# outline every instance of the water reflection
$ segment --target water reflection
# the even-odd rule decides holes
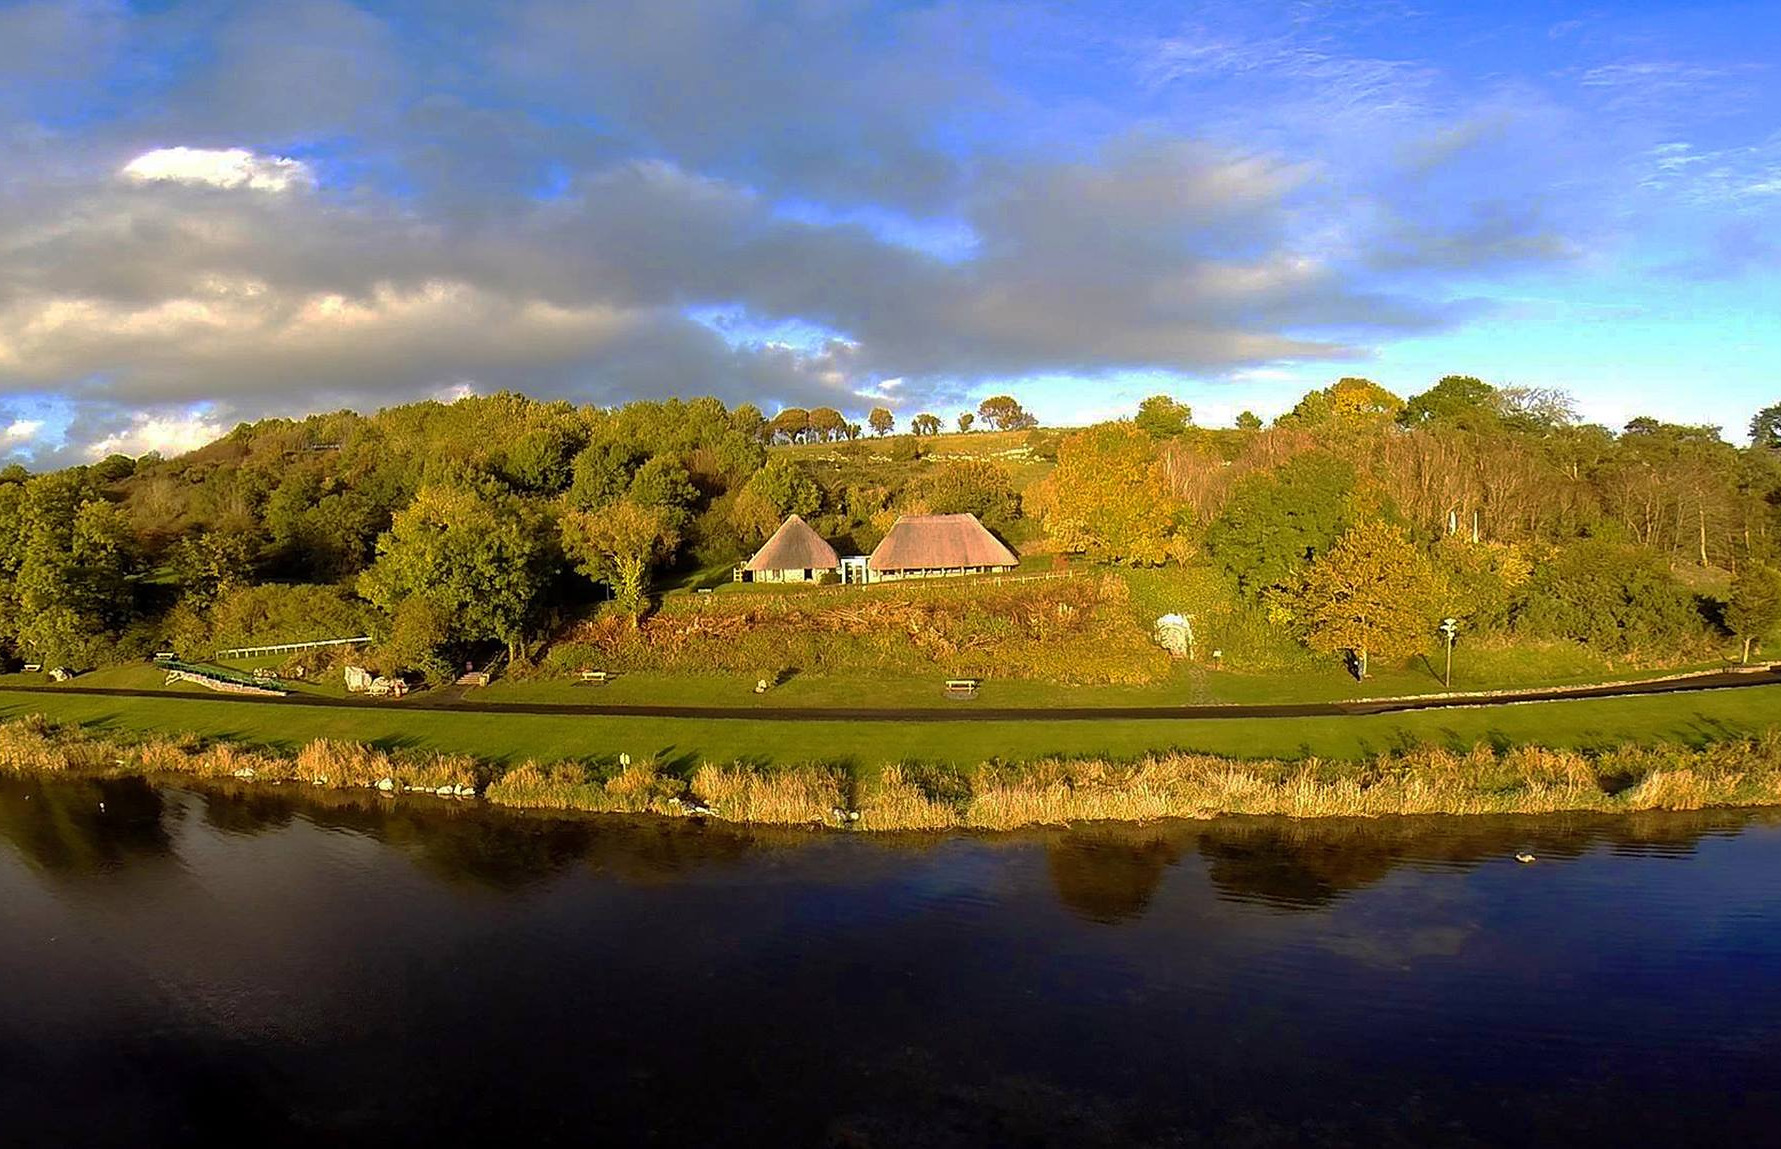
[[[1167,875],[1196,855],[1219,898],[1289,911],[1318,911],[1380,882],[1403,866],[1467,868],[1526,850],[1553,862],[1601,848],[1617,854],[1687,855],[1706,837],[1734,833],[1752,823],[1781,823],[1781,811],[1697,811],[1616,816],[1448,817],[1337,820],[1231,819],[1136,826],[1105,825],[978,838],[991,849],[1043,847],[1050,884],[1059,903],[1083,921],[1112,925],[1143,919]],[[424,799],[392,799],[358,792],[279,789],[233,783],[181,783],[199,794],[202,823],[225,834],[251,837],[287,830],[298,818],[319,828],[363,835],[408,854],[425,873],[450,885],[511,892],[544,883],[573,868],[586,868],[630,884],[675,882],[707,868],[735,865],[764,852],[800,849],[835,840],[833,835],[802,829],[754,828],[650,818],[545,815]],[[135,859],[168,854],[181,809],[143,779],[22,779],[0,780],[0,836],[41,872],[65,875],[99,874]],[[900,854],[931,852],[947,840],[939,835],[905,835],[861,840],[871,850]]]
[[[0,839],[11,843],[33,867],[52,874],[89,875],[117,869],[133,860],[166,855],[171,849],[163,798],[153,786],[139,778],[62,780],[30,777],[0,779]]]
[[[1762,1143],[1781,1036],[1781,840],[1774,815],[1727,812],[1598,818],[1182,823],[888,838],[647,819],[538,816],[459,803],[253,786],[0,780],[0,1088],[5,1144],[181,1144],[251,1127],[259,1144],[1129,1145]],[[1509,861],[1518,848],[1542,857],[1532,870]]]

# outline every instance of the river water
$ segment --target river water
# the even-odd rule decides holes
[[[1590,1145],[1781,1144],[1781,816],[1713,812],[1622,818],[1440,819],[1298,824],[1260,821],[892,839],[669,822],[529,817],[458,804],[268,790],[0,779],[0,1144],[1017,1146]]]

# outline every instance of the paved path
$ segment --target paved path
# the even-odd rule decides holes
[[[63,695],[121,698],[216,701],[242,705],[317,707],[361,710],[514,715],[638,717],[779,721],[851,721],[924,722],[1053,720],[1094,721],[1190,719],[1239,719],[1376,715],[1425,710],[1486,707],[1593,698],[1617,698],[1747,688],[1781,683],[1780,664],[1757,671],[1707,673],[1663,680],[1485,694],[1408,697],[1308,703],[1022,708],[981,706],[966,700],[942,707],[898,708],[848,708],[753,706],[616,705],[477,702],[445,695],[418,694],[401,701],[342,699],[305,695],[278,697],[176,695],[162,691],[61,685],[38,687],[0,685],[0,694]]]

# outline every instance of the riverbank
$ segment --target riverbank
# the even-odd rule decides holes
[[[1354,759],[1241,757],[1173,751],[1132,757],[1041,758],[1015,763],[990,758],[973,765],[835,762],[776,766],[745,760],[688,764],[661,757],[503,764],[469,755],[417,749],[388,749],[337,739],[314,739],[291,752],[192,735],[127,737],[33,716],[0,724],[0,773],[181,775],[482,800],[511,808],[707,817],[740,823],[842,826],[863,831],[992,830],[1083,822],[1256,815],[1302,818],[1430,814],[1603,813],[1781,805],[1781,729],[1692,746],[1663,741],[1590,750],[1526,746],[1418,747]]]

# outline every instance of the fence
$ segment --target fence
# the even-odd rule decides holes
[[[256,647],[237,648],[217,651],[213,657],[219,659],[237,659],[258,657],[264,655],[294,653],[305,650],[336,646],[365,644],[374,641],[369,635],[359,637],[323,640],[307,642],[278,644]]]

